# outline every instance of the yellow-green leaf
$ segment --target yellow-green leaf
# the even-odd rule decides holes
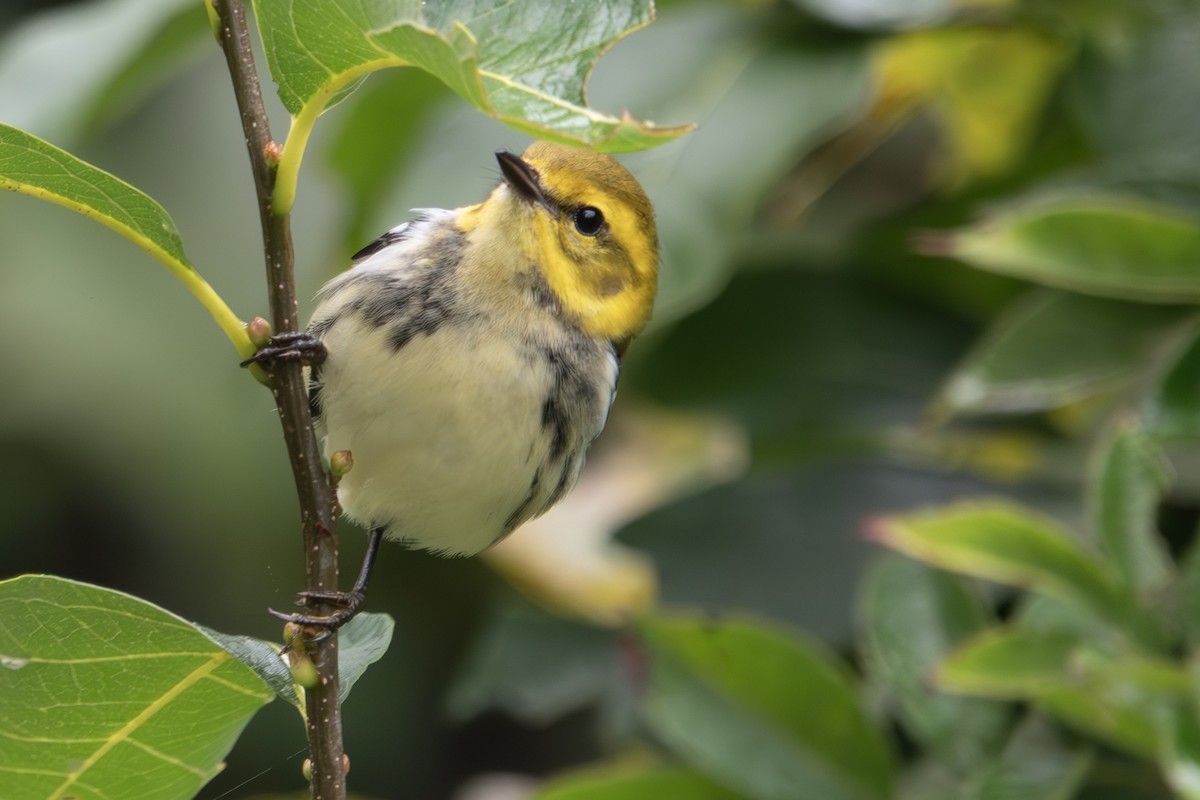
[[[1098,197],[1094,192],[1066,193],[1015,203],[995,211],[981,222],[953,233],[934,247],[980,268],[1046,285],[1095,295],[1150,302],[1195,304],[1200,301],[1200,217],[1172,207],[1121,196]]]
[[[940,416],[963,413],[1032,412],[1060,408],[1071,403],[1125,387],[1144,375],[1164,348],[1193,331],[1198,317],[1193,308],[1132,303],[1048,289],[1034,290],[1004,310],[947,381],[933,406]]]
[[[1107,567],[1073,540],[1070,534],[1053,521],[1017,506],[997,501],[960,503],[931,511],[885,517],[875,523],[872,533],[882,543],[932,565],[999,582],[1027,588],[1077,604],[1103,616],[1112,614],[1123,602],[1115,577]]]
[[[247,356],[255,352],[243,325],[207,282],[197,273],[184,252],[181,238],[170,216],[156,201],[123,181],[20,129],[0,123],[0,188],[43,199],[73,210],[115,231],[146,251],[171,271],[207,309],[241,354]]]
[[[636,771],[618,768],[588,770],[553,781],[535,795],[531,800],[665,800],[669,798],[684,800],[746,800],[743,796],[715,783],[697,772],[685,769],[656,767],[651,769]]]
[[[1174,572],[1164,541],[1158,534],[1156,520],[1157,505],[1170,485],[1169,468],[1163,454],[1135,420],[1127,419],[1118,422],[1101,443],[1089,494],[1090,506],[1099,542],[1130,588],[1139,593],[1165,585],[1174,578]]]
[[[416,67],[431,73],[482,112],[532,136],[614,153],[642,149],[672,140],[694,126],[662,127],[623,114],[607,114],[588,108],[584,85],[597,59],[618,40],[653,21],[652,0],[614,0],[604,3],[563,3],[556,0],[481,3],[474,0],[448,0],[431,5],[415,0],[387,0],[350,4],[334,0],[256,0],[255,10],[270,69],[293,121],[280,163],[275,193],[275,210],[281,214],[292,207],[300,161],[318,115],[347,95],[368,73],[390,67]]]
[[[660,617],[644,620],[640,626],[650,665],[644,704],[645,719],[655,735],[692,766],[729,787],[751,797],[778,800],[874,800],[891,796],[892,769],[885,743],[867,721],[848,677],[816,646],[777,629],[745,621],[715,622],[698,618]]]
[[[4,797],[103,800],[120,797],[160,800],[189,799],[222,768],[222,761],[251,716],[274,695],[252,670],[189,623],[139,599],[99,587],[47,576],[25,576],[0,582],[0,783]]]
[[[450,0],[434,4],[405,0],[349,4],[335,0],[258,0],[255,6],[270,66],[286,108],[297,117],[324,110],[352,81],[380,68],[412,65],[432,73],[482,111],[533,135],[583,143],[609,151],[638,149],[673,139],[690,128],[662,128],[624,116],[613,116],[587,109],[583,86],[596,60],[611,44],[654,19],[650,0],[619,0],[603,3],[568,3],[541,1],[479,3],[472,0]]]
[[[941,663],[934,678],[939,689],[999,699],[1033,701],[1048,712],[1073,726],[1143,757],[1154,754],[1160,743],[1156,720],[1189,689],[1187,673],[1171,664],[1130,657],[1117,658],[1090,647],[1071,633],[1026,630],[1019,627],[995,628],[972,639]]]

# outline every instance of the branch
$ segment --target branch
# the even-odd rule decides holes
[[[242,0],[211,0],[218,19],[218,35],[229,68],[251,162],[262,225],[269,300],[273,331],[280,333],[298,330],[293,251],[288,212],[275,213],[271,201],[276,178],[275,150],[263,102]],[[312,426],[303,367],[294,359],[282,359],[268,367],[268,379],[278,410],[300,503],[305,559],[305,590],[329,593],[337,589],[338,577],[334,486],[322,465],[321,452]],[[312,658],[319,680],[306,693],[306,718],[314,800],[343,800],[345,796],[341,719],[338,698],[337,637],[332,635],[312,645]],[[332,608],[317,608],[319,614],[329,614]]]

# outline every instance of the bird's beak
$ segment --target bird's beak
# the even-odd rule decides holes
[[[505,181],[518,195],[531,202],[537,203],[549,208],[548,200],[541,188],[537,171],[518,156],[506,151],[496,151],[496,157]]]

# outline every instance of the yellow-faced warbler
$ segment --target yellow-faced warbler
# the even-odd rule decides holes
[[[452,557],[475,554],[497,542],[523,522],[547,510],[572,488],[582,467],[586,449],[603,428],[615,392],[621,355],[649,318],[657,285],[658,245],[653,208],[634,176],[609,156],[540,141],[522,155],[496,153],[503,179],[483,203],[453,210],[421,209],[416,219],[392,229],[354,256],[353,267],[325,285],[306,334],[278,337],[251,361],[301,355],[310,365],[311,406],[325,435],[325,454],[350,450],[354,465],[338,484],[343,512],[372,531],[367,556],[355,588],[346,595],[320,597],[340,601],[344,611],[330,618],[290,616],[300,622],[337,626],[358,609],[380,537]]]

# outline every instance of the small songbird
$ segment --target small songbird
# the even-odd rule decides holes
[[[311,407],[325,436],[325,452],[351,451],[354,466],[340,481],[337,497],[345,514],[371,531],[368,555],[353,591],[335,597],[346,611],[333,618],[291,616],[302,622],[343,622],[361,605],[371,564],[381,536],[446,556],[474,555],[499,541],[523,522],[546,511],[574,487],[588,446],[603,429],[616,389],[620,361],[631,339],[645,327],[655,298],[659,260],[654,211],[644,191],[631,174],[609,155],[538,141],[520,157],[507,152],[496,153],[503,179],[483,203],[452,210],[421,209],[416,219],[392,229],[354,256],[353,267],[324,286],[307,332],[324,347],[323,358],[309,358]],[[265,359],[295,353],[296,338],[259,352]]]

